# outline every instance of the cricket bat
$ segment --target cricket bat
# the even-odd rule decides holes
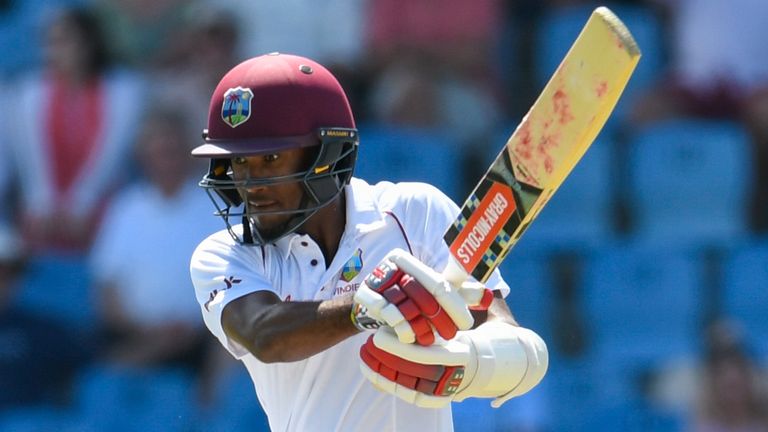
[[[640,58],[639,48],[625,25],[606,7],[598,7],[591,15],[578,37],[539,96],[461,208],[460,214],[444,235],[452,257],[443,274],[452,284],[459,285],[470,275],[484,283],[520,238],[593,142],[615,107]],[[472,305],[477,299],[466,298]],[[473,295],[461,292],[464,297]]]

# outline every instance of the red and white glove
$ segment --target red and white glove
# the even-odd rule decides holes
[[[497,321],[489,321],[471,331],[462,331],[452,340],[429,346],[401,343],[389,328],[384,327],[376,331],[360,349],[361,370],[365,377],[377,388],[418,406],[439,409],[452,401],[461,401],[468,397],[491,397],[496,398],[491,405],[496,408],[513,397],[524,394],[540,382],[548,368],[548,351],[542,339],[531,330]]]
[[[389,253],[363,282],[354,296],[355,304],[352,311],[352,320],[359,329],[366,330],[374,330],[385,325],[392,328],[402,343],[417,343],[425,346],[433,344],[435,340],[435,331],[442,339],[449,340],[456,336],[457,331],[471,328],[474,322],[469,308],[487,309],[493,299],[492,292],[479,283],[466,283],[459,287],[451,285],[445,278],[410,254],[401,249],[395,249]]]

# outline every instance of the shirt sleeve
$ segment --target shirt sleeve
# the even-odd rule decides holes
[[[236,245],[226,230],[213,235],[202,242],[193,253],[190,264],[190,274],[206,327],[235,358],[239,359],[248,354],[248,350],[236,341],[228,337],[223,329],[221,321],[223,310],[228,303],[247,294],[259,291],[276,291],[264,274],[263,260],[260,255],[261,249],[257,247],[247,247]]]

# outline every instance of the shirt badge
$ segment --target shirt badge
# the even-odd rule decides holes
[[[363,265],[362,256],[362,251],[359,247],[351,258],[345,264],[342,269],[341,275],[341,279],[345,281],[345,282],[349,282],[353,279],[359,274],[362,269]]]

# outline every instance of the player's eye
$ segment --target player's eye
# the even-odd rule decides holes
[[[237,157],[233,158],[233,164],[240,165],[246,164],[247,162],[246,158],[244,157]]]
[[[278,160],[279,159],[279,155],[277,154],[266,154],[268,155],[264,155],[264,161],[267,162],[274,162]]]

